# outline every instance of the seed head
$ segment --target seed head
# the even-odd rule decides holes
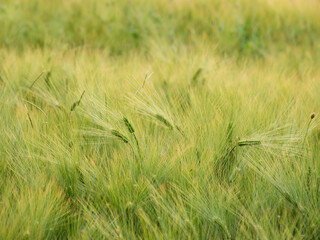
[[[238,146],[242,147],[243,146],[250,146],[261,145],[261,141],[247,140],[243,140],[245,141],[240,141],[238,142]]]
[[[156,119],[160,121],[165,125],[171,129],[173,129],[173,125],[166,119],[161,115],[160,114],[156,114],[155,117]]]
[[[127,128],[130,133],[134,133],[134,129],[132,125],[126,117],[123,117],[123,120]]]
[[[314,119],[316,114],[314,113],[313,112],[310,116],[311,119]]]
[[[121,133],[117,130],[113,130],[112,129],[111,134],[120,139],[124,142],[127,143],[129,142],[128,138],[126,137]]]

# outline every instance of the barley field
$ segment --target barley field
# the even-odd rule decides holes
[[[195,1],[183,0],[0,0],[0,239],[191,239],[319,239],[320,232],[320,2],[316,0],[199,0]]]

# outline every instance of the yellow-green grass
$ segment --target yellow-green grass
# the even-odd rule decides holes
[[[170,1],[30,1],[15,0],[0,2],[0,107],[0,239],[316,239],[320,234],[320,174],[319,123],[320,55],[318,39],[320,39],[320,7],[317,1],[193,1],[182,0]]]

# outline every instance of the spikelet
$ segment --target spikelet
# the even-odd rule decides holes
[[[132,125],[126,117],[123,117],[123,121],[125,124],[128,130],[131,134],[135,132],[135,131]]]
[[[166,119],[161,115],[157,114],[155,114],[155,118],[161,122],[168,127],[168,128],[173,129],[173,125]]]
[[[316,115],[315,113],[312,113],[310,116],[311,119],[314,119]]]
[[[117,130],[113,129],[112,131],[111,129],[111,134],[116,137],[122,140],[123,142],[128,143],[129,143],[129,141],[127,137],[126,137],[121,133]]]

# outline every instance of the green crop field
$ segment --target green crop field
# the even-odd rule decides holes
[[[0,0],[0,239],[129,239],[263,239],[319,239],[320,233],[320,2],[316,0],[54,0]]]

